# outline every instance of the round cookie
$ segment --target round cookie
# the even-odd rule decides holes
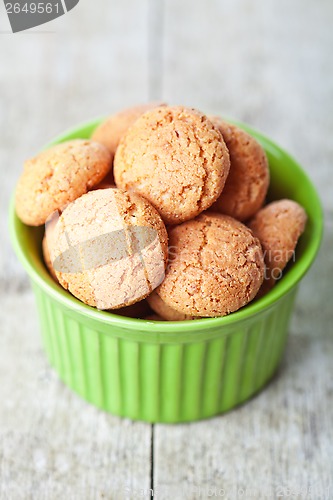
[[[155,291],[147,298],[148,303],[153,311],[159,316],[165,320],[175,321],[192,320],[197,318],[187,315],[178,311],[167,305]]]
[[[117,187],[136,191],[150,201],[157,209],[167,224],[177,224],[193,218],[212,205],[222,192],[229,170],[229,154],[221,134],[205,115],[196,110],[182,107],[165,107],[155,108],[141,116],[127,132],[120,142],[114,160],[114,175]]]
[[[267,205],[258,212],[248,224],[255,235],[260,241],[263,249],[266,267],[264,287],[264,291],[268,291],[281,276],[283,270],[290,259],[295,256],[294,252],[299,238],[304,231],[307,219],[307,216],[303,208],[297,202],[287,199],[283,199],[271,203]]]
[[[230,171],[221,195],[211,208],[212,211],[227,214],[241,221],[245,221],[251,217],[260,209],[264,202],[267,192],[269,184],[269,174],[268,161],[264,150],[260,144],[249,134],[233,124],[228,123],[217,117],[210,117],[211,120],[221,133],[229,150],[230,160]]]
[[[99,309],[116,309],[134,304],[149,295],[163,280],[167,258],[167,234],[164,224],[157,211],[143,198],[137,194],[111,188],[90,191],[66,207],[55,226],[50,250],[51,260],[60,284],[83,302]]]
[[[169,262],[165,278],[161,285],[155,291],[168,306],[186,315],[206,317],[222,316],[235,311],[249,302],[255,297],[263,281],[264,275],[264,260],[260,242],[247,227],[240,222],[226,215],[205,212],[195,219],[174,227],[169,231]]]
[[[165,105],[162,103],[147,103],[149,104],[140,105],[125,109],[109,117],[98,126],[93,133],[91,139],[102,144],[108,148],[113,158],[121,138],[132,124],[143,114],[147,111],[155,107]]]
[[[111,157],[109,152],[103,145],[87,140],[73,140],[56,145],[40,153],[35,157],[25,162],[24,170],[18,182],[15,195],[16,211],[20,219],[28,225],[37,226],[44,224],[49,216],[56,211],[61,211],[68,204],[86,192],[105,177],[111,166]]]

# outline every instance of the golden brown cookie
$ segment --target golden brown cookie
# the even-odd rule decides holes
[[[156,107],[165,105],[162,103],[147,103],[149,104],[140,105],[125,109],[109,117],[98,126],[93,133],[91,139],[102,144],[107,147],[113,158],[121,138],[132,124],[143,114],[147,111]]]
[[[249,302],[255,297],[263,281],[264,275],[264,262],[262,250],[259,240],[255,238],[250,230],[240,222],[228,216],[206,212],[195,219],[174,227],[169,231],[169,262],[164,281],[155,291],[167,305],[186,315],[207,317],[222,316],[235,311]]]
[[[265,282],[263,283],[264,291],[268,291],[281,276],[282,272],[289,260],[295,257],[295,249],[299,238],[304,231],[307,219],[307,216],[303,208],[296,201],[285,199],[270,203],[259,211],[248,224],[253,232],[260,241],[263,249],[266,267],[265,276]]]
[[[114,159],[114,177],[118,187],[138,192],[153,204],[167,224],[177,224],[192,218],[212,205],[222,192],[229,170],[229,154],[221,134],[205,115],[196,110],[182,107],[170,107],[165,106],[150,110],[138,119],[121,140]]]
[[[153,314],[149,315],[144,318],[145,320],[154,321],[166,321],[163,318],[156,314]]]
[[[192,320],[197,318],[180,312],[167,305],[155,291],[146,299],[148,303],[155,313],[165,320],[175,321]]]
[[[20,219],[28,225],[36,226],[44,224],[49,216],[57,210],[61,211],[66,205],[85,193],[104,178],[110,169],[111,165],[111,157],[109,152],[103,145],[87,140],[73,140],[56,145],[40,153],[35,157],[25,162],[24,170],[18,182],[16,190],[16,212]]]
[[[211,120],[221,133],[229,150],[230,160],[230,171],[222,193],[218,199],[211,208],[212,211],[227,214],[241,221],[245,221],[251,217],[260,209],[264,202],[267,192],[269,184],[269,171],[267,158],[264,150],[260,144],[249,134],[235,125],[228,123],[217,117],[210,117]]]
[[[55,281],[58,282],[58,280],[51,261],[50,254],[47,242],[46,235],[44,235],[42,242],[42,249],[44,262],[50,274]]]
[[[164,224],[157,211],[142,196],[117,189],[100,189],[86,194],[67,206],[56,223],[53,234],[52,246],[49,246],[52,264],[61,285],[86,304],[102,309],[116,309],[133,304],[148,296],[162,281],[167,260],[167,234]]]

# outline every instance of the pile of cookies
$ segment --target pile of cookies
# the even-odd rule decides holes
[[[45,224],[43,251],[45,263],[54,279],[64,288],[83,302],[94,307],[133,317],[161,320],[181,320],[221,316],[234,312],[271,289],[294,254],[298,239],[304,230],[307,218],[304,209],[293,200],[279,200],[264,206],[269,184],[269,169],[265,151],[253,137],[238,127],[215,116],[207,116],[195,109],[161,104],[152,104],[128,109],[110,117],[98,126],[90,140],[77,139],[53,146],[26,162],[16,190],[16,213],[24,223],[34,226]]]

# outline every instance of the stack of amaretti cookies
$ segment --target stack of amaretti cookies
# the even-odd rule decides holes
[[[307,218],[303,208],[294,201],[284,199],[264,205],[269,185],[269,168],[264,150],[256,140],[242,129],[215,116],[208,116],[192,108],[159,104],[149,104],[124,110],[110,117],[98,126],[89,140],[73,140],[50,147],[26,162],[16,190],[16,212],[23,222],[31,226],[45,225],[46,231],[43,242],[43,252],[45,263],[50,273],[59,284],[83,302],[97,308],[132,317],[157,320],[182,320],[222,316],[232,313],[270,290],[281,276],[283,268],[293,256],[298,239],[304,230]]]

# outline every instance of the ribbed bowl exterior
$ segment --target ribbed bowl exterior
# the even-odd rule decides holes
[[[155,341],[130,339],[122,337],[122,328],[108,325],[107,331],[96,323],[87,323],[87,318],[65,307],[33,283],[41,324],[42,337],[49,361],[64,382],[87,401],[112,414],[150,422],[167,422],[171,423],[203,419],[226,411],[250,398],[266,384],[275,372],[282,356],[287,335],[289,321],[297,288],[293,289],[270,307],[253,316],[232,325],[211,329],[206,339],[199,335],[198,341],[178,342],[163,342],[163,334]],[[179,333],[181,333],[181,322],[179,322]]]

